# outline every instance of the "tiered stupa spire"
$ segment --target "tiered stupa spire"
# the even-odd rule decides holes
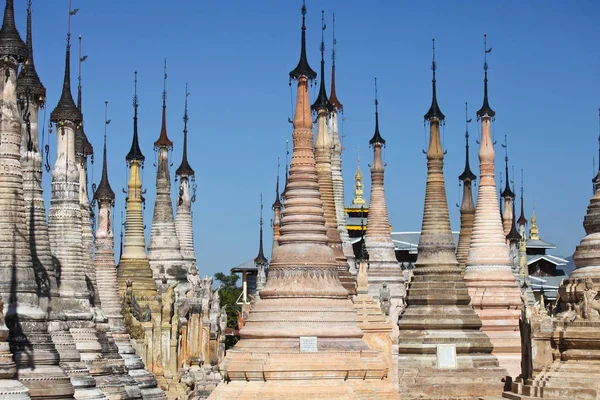
[[[3,347],[4,357],[8,364],[3,365],[3,378],[18,377],[20,383],[15,380],[3,382],[0,392],[6,398],[28,398],[22,385],[28,388],[31,398],[40,398],[51,393],[57,398],[72,399],[73,389],[69,379],[58,365],[58,353],[48,333],[47,310],[40,308],[41,303],[37,293],[47,296],[49,283],[36,278],[44,278],[46,270],[37,269],[32,260],[30,231],[26,219],[31,219],[32,201],[26,201],[24,191],[31,193],[36,181],[24,182],[24,173],[35,180],[41,180],[41,176],[26,170],[35,164],[21,166],[22,117],[18,112],[17,99],[17,71],[20,63],[33,54],[22,40],[15,26],[13,0],[7,0],[0,35],[0,56],[3,60],[2,69],[3,83],[1,88],[0,121],[0,187],[0,272],[3,277],[0,281],[0,295],[2,299],[2,314],[8,330],[2,329],[2,342],[7,341],[9,349]],[[37,109],[43,99],[33,98],[36,89],[43,94],[39,86],[33,87],[33,80],[29,85],[19,87],[27,93],[24,104],[30,109],[29,122],[24,129],[27,135],[36,133]],[[47,381],[53,381],[53,386],[49,391]],[[33,151],[33,138],[31,138],[31,154]],[[43,240],[42,236],[34,240]]]
[[[354,177],[355,181],[354,190],[354,197],[351,204],[358,206],[362,206],[366,204],[366,202],[363,197],[364,191],[363,176],[360,167],[360,149],[358,149],[357,165],[357,169]]]
[[[500,215],[494,175],[494,161],[495,155],[491,133],[491,122],[495,115],[488,102],[487,58],[484,64],[484,99],[482,108],[476,113],[481,122],[481,134],[479,154],[480,166],[480,179],[473,231],[466,266],[465,278],[472,300],[472,305],[482,319],[484,332],[488,333],[494,347],[494,354],[498,357],[501,366],[505,367],[511,376],[516,377],[520,374],[521,348],[519,329],[519,320],[522,306],[521,292],[512,273],[508,249]],[[484,39],[485,57],[491,51]]]
[[[171,194],[171,187],[169,167],[169,151],[173,148],[173,143],[167,135],[166,120],[166,102],[167,96],[166,85],[167,75],[165,58],[164,69],[164,82],[162,112],[162,122],[159,138],[155,141],[154,146],[158,154],[158,160],[156,180],[156,195],[151,233],[148,248],[148,257],[154,276],[158,283],[165,276],[170,284],[175,281],[186,282],[186,276],[188,271],[185,267],[176,231]]]
[[[272,205],[273,215],[272,227],[273,229],[273,239],[272,250],[276,248],[279,245],[278,240],[280,236],[281,218],[282,204],[280,199],[279,184],[279,157],[278,160],[278,164],[275,195],[275,200]]]
[[[127,398],[140,398],[142,394],[136,380],[154,381],[153,376],[148,378],[149,372],[144,370],[142,361],[133,348],[129,335],[125,327],[118,287],[116,268],[114,256],[114,245],[113,214],[115,195],[108,178],[107,155],[107,127],[110,122],[105,112],[105,124],[101,182],[94,193],[94,200],[98,207],[97,229],[95,235],[95,248],[94,269],[96,274],[98,289],[103,311],[108,319],[108,330],[106,334],[115,345],[117,349],[110,348],[114,352],[120,354],[126,368],[121,367],[113,355],[113,365],[124,372],[117,377],[124,384]],[[144,394],[148,394],[148,387],[144,386]],[[107,109],[108,102],[104,102]],[[129,369],[130,375],[126,374]],[[115,393],[110,393],[116,397]]]
[[[145,192],[142,188],[141,171],[145,158],[139,146],[138,129],[138,112],[139,102],[137,94],[137,71],[135,71],[133,105],[134,110],[133,123],[133,136],[130,150],[126,157],[129,168],[129,178],[128,183],[125,228],[123,251],[119,262],[118,271],[119,288],[121,296],[125,293],[127,282],[131,281],[133,290],[138,294],[151,297],[156,296],[157,290],[146,252],[145,243],[143,213],[143,204],[145,200],[143,196]]]
[[[187,154],[188,132],[187,125],[189,120],[188,109],[188,101],[189,93],[186,81],[186,87],[184,113],[183,119],[184,120],[182,161],[175,174],[179,177],[179,185],[177,207],[177,214],[175,220],[175,226],[185,268],[188,270],[193,266],[195,269],[196,257],[194,247],[193,229],[192,224],[191,205],[195,198],[195,194],[190,193],[195,189],[195,172],[189,164]]]
[[[524,199],[523,170],[521,170],[521,177],[520,200],[520,215],[517,221],[519,228],[519,232],[522,238],[526,239],[526,226],[528,222],[526,218],[525,219],[524,208]]]
[[[459,398],[501,395],[505,370],[498,368],[498,360],[491,353],[490,339],[480,330],[481,321],[470,305],[470,298],[455,253],[455,247],[450,225],[443,171],[444,152],[440,137],[440,123],[445,119],[437,104],[435,75],[436,67],[435,57],[432,64],[433,76],[433,95],[432,106],[425,116],[430,128],[430,137],[427,155],[427,178],[422,229],[418,247],[418,255],[412,279],[408,287],[406,300],[407,304],[398,324],[400,330],[398,359],[400,392],[403,399],[420,398]],[[450,353],[447,359],[450,363],[445,366],[441,355],[443,349]]]
[[[516,196],[510,186],[510,181],[508,163],[508,152],[507,137],[505,134],[505,142],[503,146],[505,150],[505,177],[506,182],[505,187],[501,195],[504,200],[503,225],[505,236],[509,235],[513,221],[515,218],[512,205],[515,200]],[[509,240],[507,236],[507,242]]]
[[[378,105],[377,82],[375,77],[375,130],[373,136],[368,143],[373,149],[373,156],[371,168],[371,193],[365,240],[366,248],[369,254],[369,294],[378,299],[385,283],[391,294],[389,314],[390,320],[396,322],[403,306],[403,298],[405,294],[404,281],[404,275],[396,258],[394,244],[391,237],[389,220],[385,195],[384,182],[384,166],[382,154],[386,141],[380,134]]]
[[[295,398],[315,398],[327,393],[329,398],[363,399],[362,393],[367,393],[375,399],[399,399],[397,391],[387,382],[387,368],[382,353],[371,350],[362,339],[363,333],[359,327],[356,313],[346,290],[340,283],[337,270],[338,264],[329,245],[313,152],[313,125],[309,105],[308,80],[315,76],[305,57],[305,18],[306,8],[303,4],[302,47],[300,65],[290,73],[290,77],[298,80],[296,107],[294,118],[293,149],[288,184],[285,192],[280,244],[273,252],[267,284],[240,332],[240,341],[228,352],[223,364],[226,382],[221,383],[211,394],[210,399],[224,400],[237,398],[241,392],[246,396],[281,398],[287,393],[294,393]],[[258,376],[259,380],[248,382],[248,376]],[[319,352],[316,358],[307,345]]]
[[[79,197],[82,219],[82,238],[83,248],[82,256],[86,278],[90,283],[90,288],[92,305],[95,309],[99,309],[100,305],[100,300],[98,292],[93,260],[93,242],[92,221],[93,211],[90,205],[88,194],[88,157],[93,155],[93,147],[85,134],[84,127],[82,104],[82,64],[88,57],[82,55],[82,36],[79,34],[78,41],[79,46],[78,69],[77,107],[82,116],[82,120],[77,129],[75,135],[75,153],[76,163],[79,169]]]
[[[263,209],[262,194],[261,192],[260,214],[260,218],[259,247],[258,256],[254,259],[254,263],[257,268],[257,281],[256,286],[258,292],[263,289],[267,280],[266,276],[268,264],[268,259],[265,257],[263,249]]]
[[[50,121],[56,124],[57,135],[57,155],[52,174],[52,193],[48,219],[49,237],[53,255],[60,270],[59,293],[60,308],[66,321],[55,325],[52,335],[60,353],[61,367],[65,368],[75,389],[75,398],[105,398],[99,387],[103,379],[99,375],[107,375],[112,372],[101,355],[101,345],[98,338],[91,308],[93,297],[90,292],[91,281],[84,266],[83,253],[82,210],[80,202],[80,173],[75,156],[75,140],[76,132],[82,121],[82,116],[72,97],[70,77],[70,19],[78,11],[69,9],[69,24],[65,57],[65,71],[62,91],[60,99],[50,116]],[[89,374],[92,369],[95,380],[90,378]]]
[[[324,10],[322,16],[321,67],[321,76],[318,96],[311,108],[317,115],[317,133],[314,148],[314,152],[320,194],[327,228],[328,244],[332,249],[338,264],[338,270],[342,284],[352,295],[356,293],[356,283],[349,271],[349,265],[343,251],[341,238],[337,222],[332,175],[332,140],[331,133],[327,127],[327,120],[332,107],[327,96],[324,77],[325,69],[324,55],[325,47],[323,34],[325,29],[324,16]]]
[[[335,47],[337,43],[335,35],[335,12],[333,14],[332,68],[331,77],[331,88],[329,101],[331,106],[328,121],[328,127],[331,137],[332,148],[331,153],[331,162],[332,178],[337,228],[339,232],[342,243],[343,252],[349,264],[351,273],[356,274],[357,270],[354,259],[354,252],[347,228],[346,223],[344,193],[344,184],[342,172],[342,155],[343,149],[339,129],[339,114],[343,112],[343,106],[337,97],[335,73],[336,71],[336,51]]]
[[[468,125],[471,121],[468,116],[468,112],[467,103],[465,103],[465,123],[466,127],[465,138],[465,166],[464,170],[458,178],[462,182],[463,190],[462,202],[460,207],[461,219],[459,239],[456,254],[457,260],[461,268],[465,267],[470,242],[471,238],[475,212],[475,206],[473,200],[472,186],[477,177],[470,169],[469,154],[469,138]]]

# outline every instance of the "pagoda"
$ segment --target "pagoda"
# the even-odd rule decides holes
[[[284,207],[279,245],[273,252],[267,283],[240,333],[240,341],[228,352],[222,365],[226,382],[222,382],[211,395],[210,399],[236,399],[241,397],[284,398],[292,395],[296,399],[313,399],[325,396],[329,399],[400,399],[397,391],[388,381],[388,371],[383,353],[371,349],[363,340],[363,332],[359,327],[357,313],[338,277],[338,263],[329,244],[313,151],[313,124],[309,107],[308,80],[317,78],[306,59],[305,42],[305,21],[306,8],[303,4],[301,54],[299,64],[290,74],[290,78],[298,81],[296,107],[293,124],[293,150],[287,187],[284,193]]]
[[[169,167],[169,152],[173,147],[173,143],[167,135],[166,122],[166,101],[167,97],[166,86],[166,61],[165,59],[164,76],[164,82],[162,112],[162,123],[159,138],[155,141],[154,146],[158,154],[158,160],[156,180],[156,195],[151,233],[148,248],[148,258],[155,279],[159,282],[165,276],[169,284],[176,282],[185,282],[188,271],[185,267],[175,226],[171,196],[171,187]]]
[[[345,214],[344,203],[344,182],[342,172],[342,155],[343,149],[339,129],[339,115],[343,113],[343,106],[337,97],[335,71],[336,73],[336,52],[335,47],[337,43],[335,36],[335,13],[333,13],[333,31],[332,54],[331,84],[330,97],[329,96],[330,109],[328,121],[328,127],[331,137],[331,168],[335,207],[337,225],[341,240],[344,254],[348,262],[350,268],[350,272],[355,275],[357,271],[354,252],[347,228]]]
[[[375,78],[375,133],[368,143],[373,149],[373,155],[371,167],[371,191],[369,212],[367,222],[366,235],[364,239],[369,256],[369,294],[375,298],[380,298],[385,283],[391,296],[390,306],[386,308],[386,314],[394,325],[396,336],[397,332],[396,326],[399,315],[403,307],[403,297],[405,296],[404,275],[396,258],[395,247],[390,234],[389,221],[384,188],[384,171],[385,167],[382,157],[383,148],[386,142],[379,132],[379,121],[377,87]]]
[[[35,171],[35,159],[28,165],[21,165],[23,133],[27,135],[27,152],[34,153],[34,139],[30,136],[37,133],[37,122],[38,108],[44,97],[43,86],[35,85],[31,34],[28,41],[29,47],[23,42],[15,25],[13,0],[7,0],[0,35],[0,54],[3,60],[3,76],[0,128],[0,163],[3,167],[0,171],[0,293],[2,300],[2,327],[0,327],[3,357],[1,392],[16,399],[27,398],[40,399],[50,397],[66,399],[72,398],[74,390],[69,378],[59,366],[59,354],[48,332],[47,311],[39,306],[48,307],[48,300],[40,302],[40,296],[48,297],[57,285],[51,283],[51,268],[42,260],[32,260],[36,255],[31,253],[31,242],[44,240],[43,236],[31,238],[32,226],[46,221],[40,221],[41,213],[32,210],[33,196],[41,196],[36,187],[41,178]],[[22,104],[27,110],[22,117],[17,106],[17,91],[25,95]],[[21,73],[31,81],[22,78],[20,86],[17,81],[18,66],[26,60]],[[29,9],[29,32],[31,28],[31,14]],[[25,190],[30,200],[25,200]]]
[[[461,268],[465,267],[470,242],[471,238],[475,212],[475,206],[473,200],[472,186],[477,178],[470,168],[469,155],[469,139],[468,124],[472,121],[468,117],[467,103],[465,103],[466,122],[465,143],[465,166],[464,170],[458,178],[462,183],[463,189],[463,193],[460,211],[460,231],[456,254],[457,260]]]
[[[454,240],[451,232],[443,172],[444,152],[440,138],[440,125],[445,118],[438,105],[436,93],[436,68],[435,52],[432,64],[432,104],[423,118],[429,122],[430,134],[427,156],[427,176],[422,231],[419,239],[418,256],[412,278],[407,288],[406,307],[398,323],[400,333],[398,346],[399,388],[402,399],[459,399],[499,395],[503,388],[502,379],[507,372],[498,366],[498,360],[491,354],[492,348],[489,337],[481,330],[481,321],[470,305],[470,299],[461,268],[456,259]]]
[[[485,42],[486,58],[484,65],[484,97],[483,104],[477,115],[481,122],[481,134],[479,154],[480,168],[480,180],[472,236],[466,264],[465,278],[472,301],[472,305],[482,320],[484,332],[488,334],[494,346],[494,354],[498,357],[501,366],[507,369],[510,376],[517,377],[520,373],[521,349],[519,322],[522,306],[521,293],[513,274],[499,207],[494,176],[494,159],[495,155],[491,135],[491,123],[495,115],[488,102],[487,54],[487,46]]]
[[[175,220],[175,226],[185,267],[188,272],[190,268],[196,268],[196,259],[194,247],[194,243],[192,222],[191,205],[195,200],[195,173],[188,161],[187,151],[188,135],[187,124],[189,120],[188,109],[188,97],[187,84],[186,82],[185,107],[184,116],[183,145],[182,160],[180,165],[176,170],[176,175],[179,179],[179,188],[177,200],[177,212]],[[190,190],[194,191],[193,195]]]
[[[355,280],[349,271],[350,267],[343,250],[341,238],[337,222],[332,174],[332,135],[327,126],[327,120],[332,107],[327,96],[324,74],[325,70],[324,54],[325,48],[323,34],[325,27],[323,10],[322,18],[321,63],[321,76],[318,96],[310,108],[317,114],[317,132],[314,147],[314,156],[316,165],[319,188],[327,230],[328,244],[332,249],[338,264],[338,273],[343,286],[352,294],[356,294]]]
[[[272,225],[273,233],[273,237],[272,250],[276,248],[279,245],[278,240],[280,236],[281,218],[281,214],[283,206],[280,199],[279,186],[279,161],[278,163],[278,172],[276,181],[275,200],[272,205],[273,215]]]

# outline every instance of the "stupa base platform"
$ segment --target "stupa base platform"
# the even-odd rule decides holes
[[[382,386],[380,381],[344,381],[336,380],[304,381],[300,380],[294,381],[284,380],[286,381],[256,381],[250,382],[234,381],[220,384],[212,393],[208,400],[227,400],[231,399],[242,400],[279,400],[283,399],[290,400],[387,400],[400,400],[398,392],[389,384],[387,388]]]

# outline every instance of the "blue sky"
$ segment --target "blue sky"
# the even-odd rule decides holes
[[[598,112],[600,101],[600,52],[598,48],[600,3],[593,1],[407,1],[308,0],[307,31],[309,64],[318,72],[321,10],[326,10],[326,80],[330,86],[331,12],[336,12],[337,60],[337,92],[345,110],[343,126],[345,152],[343,157],[347,204],[351,201],[358,146],[361,150],[363,171],[369,193],[368,142],[374,131],[373,76],[378,77],[381,133],[387,142],[386,196],[393,230],[420,231],[425,187],[426,159],[422,152],[427,143],[422,119],[431,102],[431,38],[436,37],[438,72],[438,102],[446,117],[444,144],[448,151],[444,170],[453,231],[459,229],[459,190],[457,177],[464,167],[464,102],[469,102],[470,118],[481,105],[483,84],[483,32],[488,34],[490,104],[495,111],[496,167],[504,168],[504,151],[499,144],[508,136],[510,165],[515,167],[518,192],[520,168],[525,170],[526,215],[529,220],[534,199],[541,237],[559,246],[554,253],[569,256],[584,234],[582,222],[591,193],[592,159],[597,158]],[[131,144],[133,72],[138,70],[140,109],[139,127],[141,147],[147,158],[143,181],[148,191],[145,218],[149,238],[155,190],[154,143],[160,132],[163,58],[168,58],[168,134],[175,143],[172,175],[180,162],[185,81],[189,81],[189,158],[198,180],[197,202],[193,205],[196,251],[202,275],[226,270],[256,255],[258,244],[259,197],[265,193],[265,254],[270,255],[270,223],[278,156],[285,160],[285,144],[292,134],[288,72],[297,65],[300,42],[300,1],[214,2],[141,0],[89,2],[73,0],[73,7],[81,10],[72,20],[74,97],[77,77],[77,35],[83,35],[83,54],[89,56],[83,65],[83,106],[87,136],[97,150],[93,179],[99,182],[105,99],[109,101],[109,177],[116,194],[116,217],[123,210],[126,173],[125,156]],[[34,62],[48,93],[46,119],[57,103],[62,85],[68,0],[33,1]],[[471,126],[471,164],[478,175],[477,146],[478,126],[474,117]],[[15,1],[18,28],[25,39],[26,1]],[[49,206],[50,174],[44,174],[45,197]],[[51,163],[55,159],[56,137],[50,135]]]

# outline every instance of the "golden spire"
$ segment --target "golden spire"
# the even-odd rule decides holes
[[[363,178],[362,173],[360,167],[360,147],[358,150],[357,171],[355,175],[355,191],[354,189],[355,196],[353,200],[352,199],[352,204],[357,205],[365,205],[366,203],[362,197],[364,192],[363,188],[364,186],[362,182]]]
[[[535,203],[533,208],[531,220],[530,237],[531,240],[540,240],[538,227],[537,226],[537,220],[535,214]]]

